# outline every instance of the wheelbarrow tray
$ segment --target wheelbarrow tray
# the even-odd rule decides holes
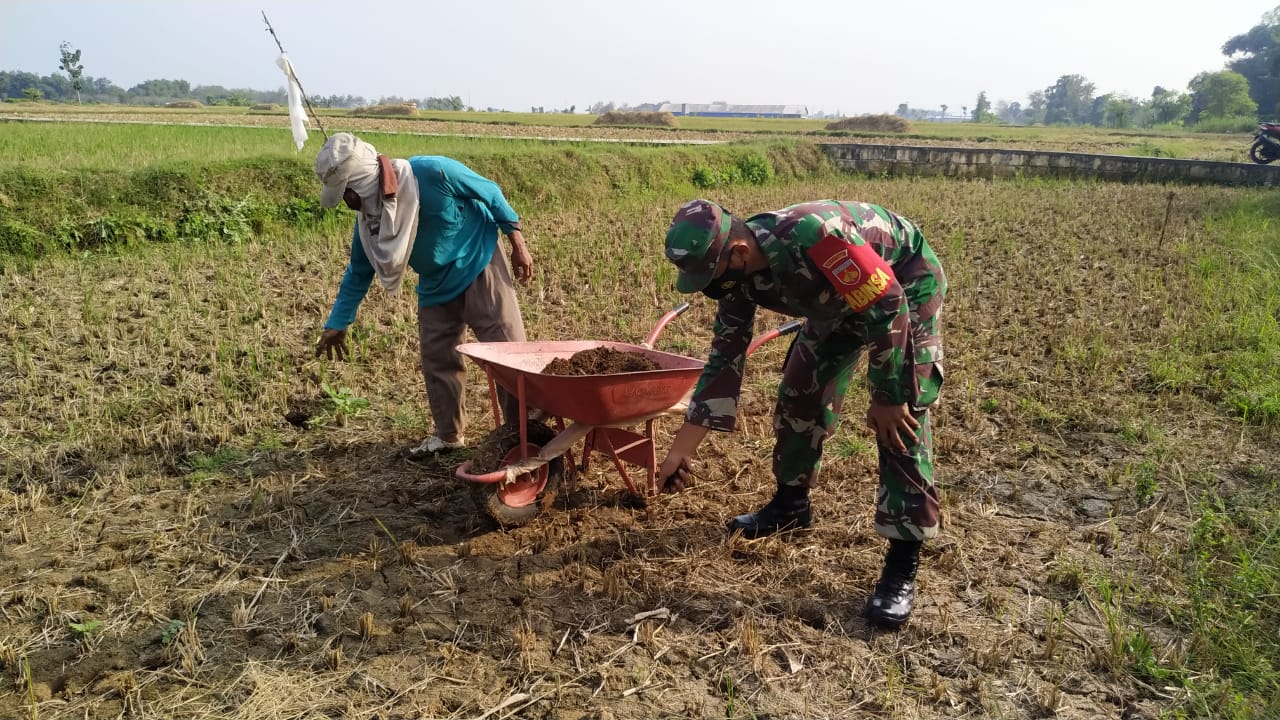
[[[545,341],[541,342],[498,342],[461,344],[456,349],[486,369],[500,386],[518,397],[522,391],[528,408],[537,408],[548,414],[595,426],[619,425],[659,414],[676,405],[695,384],[703,371],[703,360],[646,348],[640,345],[606,341]],[[565,376],[542,373],[548,363],[559,358],[567,359],[578,352],[601,347],[642,355],[654,361],[661,367],[657,370],[599,375]]]

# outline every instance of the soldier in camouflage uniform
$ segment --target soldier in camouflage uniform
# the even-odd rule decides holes
[[[867,375],[872,400],[865,419],[878,441],[880,475],[874,528],[890,542],[881,578],[867,604],[867,615],[874,623],[896,627],[907,621],[914,601],[914,583],[921,545],[939,532],[939,502],[934,484],[929,406],[936,401],[942,383],[940,311],[947,285],[937,257],[913,222],[874,204],[817,200],[754,216],[744,222],[712,202],[697,199],[680,208],[666,235],[666,257],[680,269],[676,288],[683,293],[700,292],[718,301],[712,348],[686,416],[658,473],[665,491],[680,490],[689,479],[691,457],[709,430],[731,431],[734,427],[745,361],[757,306],[806,320],[786,358],[775,411],[773,469],[778,487],[772,500],[759,511],[735,517],[727,527],[750,538],[811,526],[809,490],[817,481],[824,441],[832,434],[856,363],[865,351],[869,355]]]

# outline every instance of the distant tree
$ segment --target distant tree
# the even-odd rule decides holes
[[[1046,121],[1047,105],[1046,93],[1043,91],[1033,91],[1028,94],[1028,103],[1024,113],[1025,121],[1029,124],[1041,124]]]
[[[935,109],[925,109],[912,107],[907,103],[901,103],[897,107],[894,113],[895,116],[905,118],[909,120],[920,120],[925,121],[936,120],[940,112]],[[839,117],[836,115],[819,111],[810,114],[810,117],[820,118],[835,117]]]
[[[1055,83],[1044,91],[1046,106],[1044,122],[1048,124],[1083,124],[1088,122],[1093,108],[1093,94],[1096,87],[1082,75],[1063,75]]]
[[[153,103],[176,99],[187,99],[192,97],[190,83],[184,80],[151,79],[129,88],[128,94],[138,99],[151,99]]]
[[[334,94],[326,97],[312,96],[311,101],[313,105],[322,105],[326,107],[351,108],[367,106],[368,102],[363,96],[341,95]],[[287,100],[287,93],[279,100],[272,101],[283,105]]]
[[[23,91],[27,88],[35,88],[40,90],[42,99],[69,102],[75,99],[77,92],[66,75],[60,72],[52,73],[46,76],[39,76],[33,73],[18,71],[0,71],[0,98],[13,98],[24,97]],[[105,78],[94,78],[86,75],[81,77],[82,100],[102,102],[119,102],[126,91]]]
[[[980,123],[987,123],[995,121],[996,117],[991,110],[991,104],[985,91],[981,91],[977,98],[972,116],[972,121]]]
[[[0,71],[0,95],[7,98],[14,98],[25,97],[25,89],[30,88],[39,88],[42,84],[41,78],[33,73],[18,71]]]
[[[1143,107],[1142,103],[1135,99],[1127,96],[1111,93],[1097,97],[1094,101],[1090,119],[1090,124],[1097,126],[1118,129],[1129,128],[1138,125],[1142,117]]]
[[[430,97],[424,98],[418,102],[420,108],[433,110],[440,110],[459,111],[463,109],[465,105],[460,96],[448,96],[446,97]]]
[[[266,91],[243,88],[227,88],[217,85],[201,86],[192,87],[190,91],[191,96],[205,99],[206,104],[212,104],[238,106],[273,103],[278,104],[287,103],[287,91],[282,87],[276,90]]]
[[[77,104],[81,103],[80,92],[83,88],[82,77],[84,66],[80,63],[81,55],[81,50],[72,48],[69,42],[63,41],[60,46],[60,61],[59,68],[68,74],[72,86],[76,92]]]
[[[1096,126],[1103,126],[1103,121],[1107,102],[1112,98],[1112,94],[1104,94],[1093,98],[1090,109],[1085,121],[1088,124]]]
[[[39,88],[33,87],[27,87],[22,92],[24,99],[31,101],[40,101],[43,97],[43,93]]]
[[[940,104],[941,112],[941,119],[945,119],[948,107],[948,104]]]
[[[1188,122],[1194,124],[1209,119],[1256,115],[1258,108],[1256,103],[1250,98],[1248,80],[1242,75],[1236,72],[1225,70],[1213,73],[1203,72],[1195,76],[1188,85],[1191,95],[1190,111],[1188,117]]]
[[[45,100],[55,100],[70,101],[74,96],[75,92],[68,78],[60,74],[51,74],[42,78],[38,86],[42,91]]]
[[[97,78],[85,77],[85,87],[88,88],[94,100],[100,102],[121,102],[123,96],[127,93],[124,89],[116,85],[106,78]]]
[[[568,112],[570,114],[575,114],[576,110],[576,104],[574,104],[569,107]]]
[[[196,86],[191,89],[191,94],[196,97],[201,98],[203,103],[210,106],[221,106],[230,105],[229,98],[233,92],[224,87],[219,85],[211,85],[209,86]]]
[[[1151,124],[1164,124],[1175,123],[1183,121],[1189,111],[1191,98],[1186,94],[1156,86],[1153,90],[1151,97],[1147,104],[1148,117]]]
[[[1021,124],[1025,122],[1024,112],[1021,103],[1015,101],[1011,103],[1001,100],[996,103],[994,115],[998,119],[1003,122],[1010,124]]]
[[[1222,46],[1222,53],[1228,57],[1227,69],[1238,73],[1245,77],[1248,83],[1250,97],[1256,104],[1261,115],[1269,116],[1280,112],[1280,35],[1280,7],[1264,16],[1262,22],[1246,32],[1231,38]]]

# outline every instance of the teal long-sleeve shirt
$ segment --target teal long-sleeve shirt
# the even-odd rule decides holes
[[[440,156],[416,156],[408,159],[418,185],[420,206],[418,226],[408,266],[418,273],[417,290],[420,308],[440,305],[456,298],[484,271],[496,249],[498,229],[507,235],[520,228],[519,217],[506,200],[498,185],[455,160]],[[350,258],[325,328],[344,330],[352,323],[376,273],[364,252],[356,228],[353,232]]]

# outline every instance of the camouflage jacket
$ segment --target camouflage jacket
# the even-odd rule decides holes
[[[689,422],[718,430],[734,429],[739,394],[757,306],[807,320],[801,334],[818,342],[834,331],[853,332],[869,350],[868,378],[873,400],[883,404],[910,403],[916,364],[940,362],[942,355],[939,313],[947,285],[940,263],[915,224],[879,206],[863,203],[825,200],[804,203],[754,216],[746,221],[769,264],[769,269],[750,274],[739,286],[719,301],[710,356],[696,387],[686,416]],[[843,255],[867,253],[851,271]]]

